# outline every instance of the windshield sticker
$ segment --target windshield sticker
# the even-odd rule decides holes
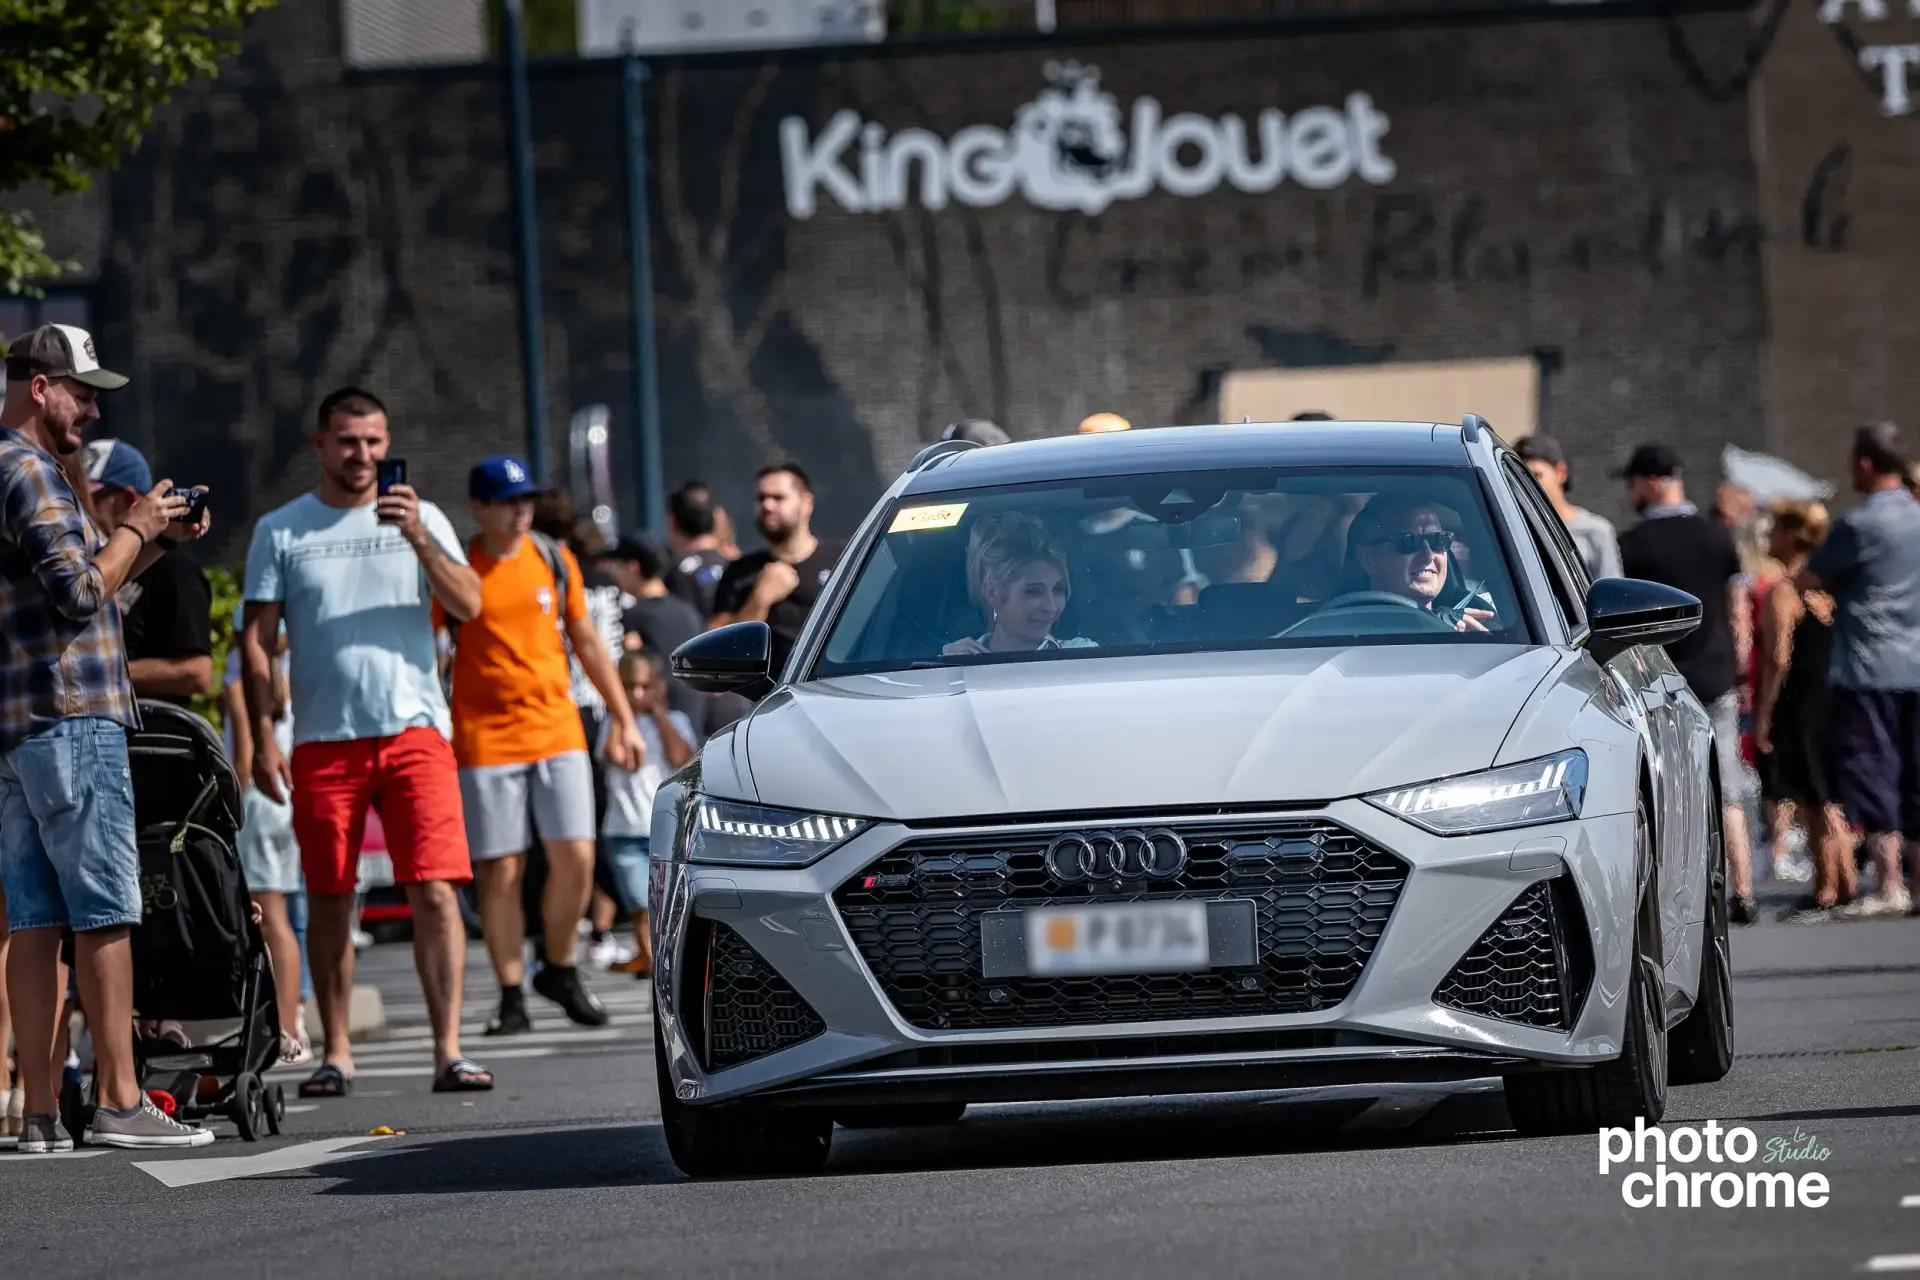
[[[896,514],[888,533],[952,528],[958,524],[968,504],[963,502],[903,509]]]

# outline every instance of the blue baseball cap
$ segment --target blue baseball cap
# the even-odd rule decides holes
[[[532,482],[530,470],[523,460],[508,455],[485,458],[472,468],[469,477],[469,497],[476,501],[492,503],[509,501],[535,495],[542,490]]]
[[[148,462],[138,449],[122,440],[105,438],[86,444],[83,449],[86,473],[95,486],[125,488],[143,495],[150,491],[154,484]]]

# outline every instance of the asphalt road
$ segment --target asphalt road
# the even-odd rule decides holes
[[[356,1095],[289,1115],[286,1137],[249,1145],[227,1136],[204,1151],[148,1157],[118,1151],[39,1159],[0,1154],[0,1272],[13,1278],[91,1274],[132,1266],[149,1278],[575,1275],[918,1277],[1412,1276],[1849,1275],[1920,1256],[1920,919],[1812,928],[1766,925],[1735,935],[1738,1064],[1724,1083],[1675,1090],[1666,1128],[1712,1120],[1750,1126],[1761,1142],[1810,1134],[1825,1160],[1752,1167],[1825,1174],[1831,1197],[1822,1208],[1627,1208],[1619,1169],[1601,1176],[1595,1136],[1527,1141],[1510,1132],[1498,1093],[1471,1087],[1440,1096],[1260,1095],[1045,1107],[983,1106],[949,1129],[838,1133],[830,1170],[813,1178],[690,1184],[668,1162],[658,1127],[643,985],[599,979],[621,1016],[609,1032],[578,1033],[549,1011],[530,1039],[467,1046],[499,1072],[501,1088],[480,1097],[431,1096],[405,946],[377,947],[362,964],[402,1020],[391,1041],[365,1047]],[[476,995],[489,991],[478,950],[468,973]],[[405,1135],[367,1139],[376,1124]]]

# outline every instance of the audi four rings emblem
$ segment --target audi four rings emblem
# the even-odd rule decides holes
[[[1186,866],[1189,850],[1180,836],[1171,830],[1159,828],[1143,830],[1072,832],[1057,837],[1048,846],[1044,856],[1048,873],[1056,880],[1067,883],[1114,879],[1167,879],[1177,876]]]

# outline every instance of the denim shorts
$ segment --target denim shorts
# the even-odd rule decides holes
[[[621,905],[629,911],[639,911],[647,909],[649,901],[649,883],[651,871],[650,839],[643,837],[608,837],[607,842],[608,856],[622,901]]]
[[[115,721],[91,717],[66,720],[0,755],[0,881],[4,882],[11,929],[65,928],[81,932],[140,923],[142,912],[132,787],[125,729]]]
[[[1920,839],[1920,692],[1839,688],[1832,690],[1829,765],[1834,797],[1843,807],[1850,822],[1868,835],[1903,834],[1909,839]]]

